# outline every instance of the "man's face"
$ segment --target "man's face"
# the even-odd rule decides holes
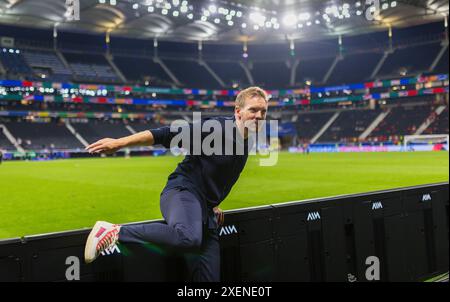
[[[241,108],[236,106],[235,111],[236,119],[241,121],[243,125],[249,129],[249,131],[254,132],[258,129],[259,132],[262,129],[260,121],[258,128],[257,126],[259,121],[265,120],[267,112],[268,107],[268,103],[264,99],[260,97],[255,97],[246,99],[244,107]]]

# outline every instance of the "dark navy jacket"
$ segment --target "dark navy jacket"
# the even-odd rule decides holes
[[[169,177],[164,191],[170,189],[177,187],[186,189],[195,195],[202,202],[203,210],[211,213],[212,208],[219,205],[226,197],[229,193],[239,177],[246,163],[248,156],[248,148],[249,140],[242,138],[235,127],[232,133],[225,131],[225,125],[226,121],[235,125],[235,118],[234,117],[219,117],[200,120],[202,125],[208,120],[215,120],[219,122],[222,127],[222,149],[221,155],[207,155],[202,152],[198,155],[194,155],[194,148],[193,144],[184,147],[181,142],[178,146],[187,149],[188,153],[182,162],[178,164],[177,168]],[[169,126],[150,130],[154,136],[155,144],[159,144],[170,149],[171,142],[174,137],[181,133],[181,128],[176,132],[171,132]],[[232,155],[225,155],[225,147],[226,143],[233,146],[235,152],[238,146],[245,152]],[[192,142],[194,125],[189,123],[189,129],[185,133],[189,132]],[[201,136],[201,142],[212,132],[203,132]]]

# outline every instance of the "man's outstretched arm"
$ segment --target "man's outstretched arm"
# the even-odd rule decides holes
[[[108,138],[102,139],[86,147],[87,152],[91,153],[113,154],[123,148],[137,146],[150,146],[155,143],[155,139],[153,134],[151,131],[147,130],[128,136],[116,139]]]

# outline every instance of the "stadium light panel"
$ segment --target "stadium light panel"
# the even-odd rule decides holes
[[[305,21],[306,21],[310,19],[311,17],[310,13],[302,13],[300,14],[299,14],[298,18],[300,19],[298,20]]]
[[[298,19],[297,18],[293,13],[289,13],[283,17],[283,23],[285,26],[289,26],[289,27],[293,26],[297,23]]]
[[[259,24],[257,25],[264,24],[266,17],[260,13],[258,12],[252,12],[249,16],[250,20],[254,23]]]
[[[214,5],[210,5],[209,8],[208,8],[211,13],[216,13],[217,11],[217,7]]]

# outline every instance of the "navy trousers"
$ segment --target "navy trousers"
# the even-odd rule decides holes
[[[200,282],[216,282],[220,281],[220,250],[218,236],[217,226],[213,229],[208,227],[208,224],[203,223],[204,219],[200,201],[190,192],[183,188],[174,188],[166,190],[161,194],[160,207],[164,218],[167,224],[159,223],[126,226],[122,226],[119,235],[119,242],[140,243],[152,243],[174,248],[182,251],[186,260],[189,276],[189,281]]]

